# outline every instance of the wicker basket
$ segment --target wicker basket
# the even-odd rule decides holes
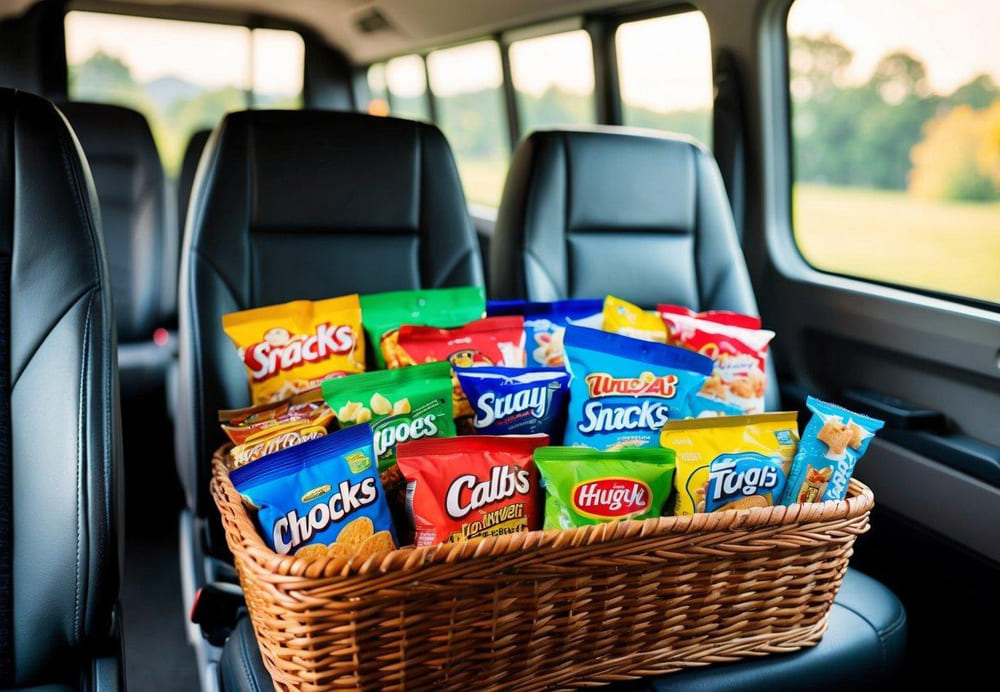
[[[873,496],[869,488],[852,479],[847,501],[743,510],[605,524],[564,531],[546,531],[394,551],[354,565],[341,558],[306,560],[275,554],[261,540],[225,470],[220,451],[215,458],[212,490],[245,593],[264,662],[279,690],[514,690],[571,689],[814,646],[825,632],[828,611],[845,573],[856,536],[867,531]]]

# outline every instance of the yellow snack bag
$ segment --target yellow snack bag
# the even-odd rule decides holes
[[[735,416],[667,421],[661,430],[660,445],[675,452],[675,516],[720,510],[771,506],[780,503],[791,465],[798,446],[797,414],[793,412],[778,412],[744,416]]]
[[[359,296],[352,295],[317,301],[302,300],[223,315],[223,329],[233,341],[248,372],[253,404],[277,401],[318,386],[323,380],[364,371],[365,359]]]
[[[603,319],[602,326],[603,330],[634,338],[663,343],[667,343],[667,329],[663,320],[658,314],[648,312],[635,305],[610,295],[605,298],[603,309]]]

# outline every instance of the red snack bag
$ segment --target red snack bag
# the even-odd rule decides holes
[[[660,304],[658,311],[668,330],[669,343],[684,347],[710,357],[714,363],[713,373],[706,381],[700,393],[704,397],[719,400],[738,408],[745,414],[756,414],[764,412],[765,368],[768,345],[775,335],[773,331],[761,329],[761,321],[759,317],[726,311],[710,311],[697,313],[683,306]]]
[[[510,367],[525,367],[525,350],[524,319],[521,315],[486,318],[470,322],[464,326],[450,329],[408,325],[401,326],[398,333],[397,346],[400,366],[432,362],[448,361],[455,367],[501,366]],[[471,416],[473,412],[453,371],[452,376],[455,419]]]
[[[397,448],[397,464],[407,481],[407,506],[415,528],[415,544],[419,546],[465,541],[476,537],[497,536],[540,529],[542,516],[541,495],[538,475],[533,459],[534,449],[548,444],[548,435],[539,434],[520,436],[485,436],[442,438],[425,438],[400,444]]]

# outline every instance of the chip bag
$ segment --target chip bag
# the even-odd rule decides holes
[[[660,433],[660,444],[676,453],[677,465],[675,479],[676,490],[674,515],[684,515],[721,510],[771,506],[779,503],[798,444],[797,414],[791,411],[747,416],[733,416],[714,419],[695,419],[667,422]]]
[[[298,301],[227,314],[222,317],[223,328],[233,341],[248,372],[253,404],[278,401],[315,387],[325,379],[364,371],[364,342],[361,336],[361,316],[358,295],[350,295],[319,301]]]
[[[604,451],[567,447],[545,447],[535,450],[535,459],[546,493],[544,529],[564,529],[584,525],[632,519],[638,520],[659,516],[671,492],[674,467],[674,451],[661,448],[625,449],[614,451]]]
[[[401,442],[426,437],[449,437],[455,435],[452,407],[451,366],[447,363],[430,363],[394,370],[377,371],[322,382],[322,396],[336,415],[342,428],[361,423],[371,423],[374,437],[373,442],[380,472],[395,464],[396,445]]]
[[[782,504],[845,500],[849,481],[857,462],[865,453],[876,432],[884,426],[883,421],[852,412],[844,408],[809,396],[806,405],[813,414],[803,433],[798,452],[795,456]]]
[[[526,347],[526,364],[530,367],[565,367],[563,340],[566,325],[595,314],[599,316],[602,309],[603,301],[599,299],[568,299],[548,302],[504,301],[491,301],[487,303],[487,316],[520,315],[524,316],[524,324]]]
[[[405,325],[399,327],[398,346],[407,364],[447,361],[454,367],[473,367],[492,366],[523,367],[525,362],[523,318],[519,316],[509,316],[480,319],[455,329],[446,329]],[[456,377],[452,377],[455,418],[471,416],[472,410]]]
[[[701,395],[736,407],[745,414],[763,413],[764,409],[766,358],[769,344],[775,335],[773,331],[761,329],[760,318],[727,311],[713,311],[696,313],[684,307],[660,304],[658,311],[668,331],[670,343],[690,349],[712,358],[714,365],[713,373],[701,390]]]
[[[603,315],[602,328],[606,331],[634,338],[663,343],[667,343],[667,330],[662,319],[654,313],[650,313],[631,303],[610,295],[605,298],[603,306]]]
[[[473,429],[478,434],[492,435],[544,433],[559,438],[568,398],[569,374],[563,368],[520,368],[482,367],[478,368],[456,368],[455,372],[474,412]]]
[[[469,286],[467,287],[397,291],[360,296],[360,302],[364,327],[372,344],[374,361],[378,369],[399,367],[410,364],[398,348],[398,330],[401,325],[406,324],[444,328],[462,325],[485,317],[485,297],[482,287]]]
[[[415,529],[416,546],[463,541],[478,537],[499,536],[537,529],[541,526],[540,488],[532,455],[535,449],[548,443],[547,435],[524,436],[480,436],[417,440],[400,444],[397,450],[398,464],[407,481],[408,505]]]
[[[687,350],[570,324],[566,331],[566,350],[571,377],[570,398],[564,444],[606,450],[634,447],[655,447],[658,443],[659,430],[667,420],[687,417],[689,413],[688,396],[701,387],[713,367],[710,359]]]
[[[236,489],[256,514],[265,543],[275,552],[309,558],[328,556],[359,557],[363,559],[371,555],[393,549],[396,544],[389,512],[377,471],[370,425],[358,425],[275,453],[232,471],[230,477]]]
[[[267,429],[286,423],[297,421],[308,421],[321,424],[326,428],[333,419],[333,413],[322,400],[317,390],[312,390],[281,401],[239,409],[221,410],[218,415],[221,427],[234,445],[244,444],[247,438]]]

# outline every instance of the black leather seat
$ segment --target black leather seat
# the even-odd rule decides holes
[[[850,569],[831,609],[828,629],[819,645],[798,652],[688,670],[656,678],[645,679],[600,688],[620,692],[674,690],[691,692],[724,690],[738,692],[811,689],[819,690],[874,689],[888,682],[901,661],[905,642],[905,613],[898,599],[881,584]],[[220,688],[223,692],[268,692],[274,689],[263,662],[249,619],[243,617],[224,647],[219,666]]]
[[[179,244],[173,207],[169,206],[164,173],[152,134],[144,116],[134,110],[106,104],[71,102],[59,104],[77,135],[91,167],[100,205],[115,304],[123,396],[128,399],[162,389],[166,372],[174,353],[174,345],[154,342],[154,330],[174,326],[176,309],[177,248]]]
[[[119,417],[114,322],[110,286],[93,183],[81,150],[64,118],[50,102],[25,93],[0,88],[0,370],[0,688],[114,690],[123,689],[117,604],[121,569]]]
[[[177,181],[177,218],[179,222],[179,228],[183,231],[195,176],[200,159],[212,131],[205,128],[192,134],[185,148],[180,171]],[[179,233],[179,243],[183,240],[183,233]]]
[[[364,293],[397,289],[483,284],[475,234],[450,150],[438,128],[412,121],[333,111],[252,111],[228,115],[209,140],[194,186],[184,242],[181,277],[179,338],[180,344],[176,443],[178,466],[193,516],[194,551],[206,545],[211,553],[225,553],[212,529],[218,522],[208,491],[211,454],[224,439],[217,423],[217,410],[249,404],[246,371],[221,326],[222,314],[294,299],[317,299],[355,292]],[[200,570],[192,578],[195,587],[205,580]],[[208,518],[208,534],[199,520]]]

